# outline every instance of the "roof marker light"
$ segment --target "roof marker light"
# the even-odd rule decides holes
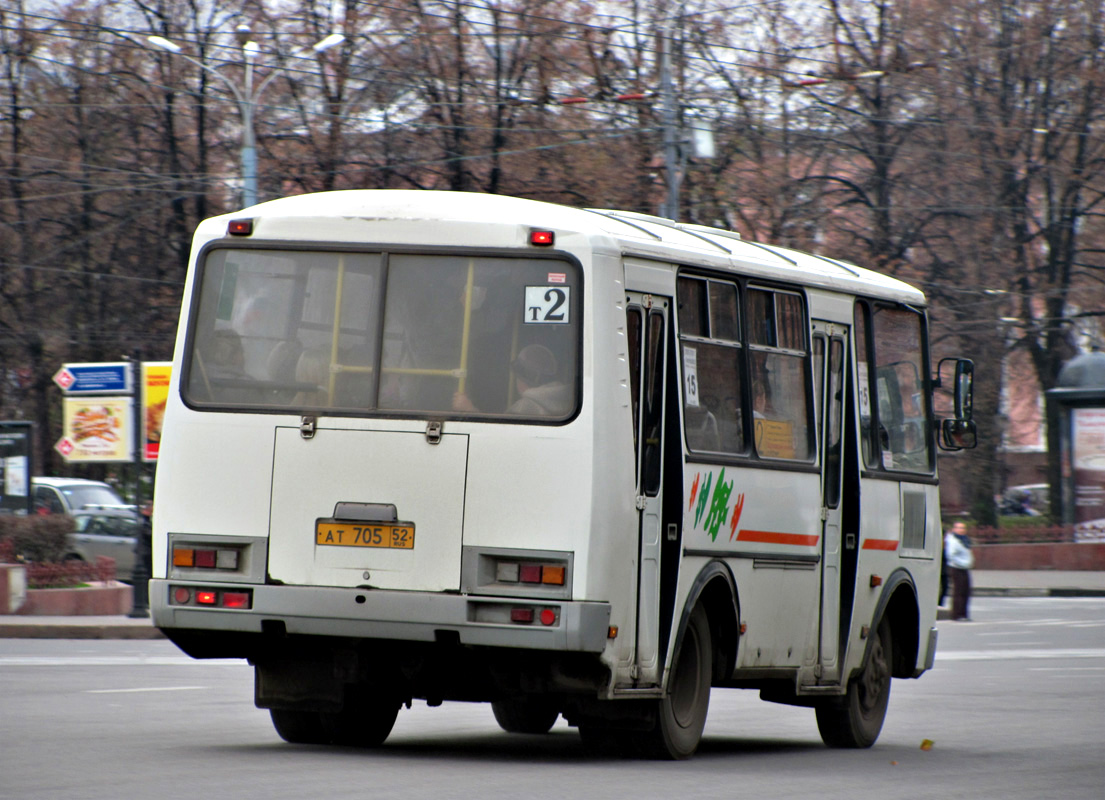
[[[531,230],[529,239],[531,245],[538,246],[552,246],[555,241],[555,235],[553,231],[543,230]]]
[[[238,219],[229,221],[227,230],[228,234],[239,236],[250,236],[253,232],[253,219]]]

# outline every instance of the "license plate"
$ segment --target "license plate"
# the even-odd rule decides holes
[[[317,521],[316,526],[316,545],[387,548],[392,549],[413,549],[415,528],[412,523],[356,523],[325,521]]]

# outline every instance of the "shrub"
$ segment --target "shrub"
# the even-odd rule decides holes
[[[63,560],[67,550],[67,535],[75,530],[74,519],[66,514],[21,516],[17,515],[0,515],[0,558],[33,562],[57,562]]]

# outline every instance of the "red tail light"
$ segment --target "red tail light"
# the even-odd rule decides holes
[[[252,607],[252,590],[227,590],[215,588],[202,588],[194,589],[184,586],[175,586],[170,588],[170,604],[176,606],[200,606],[230,609],[248,609]]]

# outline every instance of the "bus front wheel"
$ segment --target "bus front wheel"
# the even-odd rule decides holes
[[[657,703],[655,726],[644,736],[645,753],[654,758],[683,759],[693,755],[699,744],[707,717],[712,678],[713,661],[711,632],[707,615],[701,606],[696,606],[690,617],[673,665],[673,671],[665,697]]]
[[[852,680],[842,701],[818,706],[816,712],[818,729],[825,744],[837,748],[866,748],[872,746],[880,734],[887,710],[891,686],[892,640],[889,623],[884,617],[878,626],[868,659],[859,675]]]

